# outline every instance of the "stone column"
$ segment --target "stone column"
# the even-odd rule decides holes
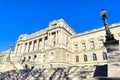
[[[52,38],[51,32],[49,36],[50,38],[50,45],[52,45],[52,41],[51,36]]]
[[[59,38],[58,40],[57,38],[57,42],[59,45],[60,36],[59,33],[61,31],[57,31],[58,33],[57,32],[57,37],[58,39]]]
[[[15,54],[17,54],[18,46],[18,44],[16,44],[15,50]]]
[[[50,46],[50,32],[48,35],[49,43]]]
[[[44,52],[45,46],[45,37],[43,37],[42,40],[43,46],[42,44],[43,50]]]
[[[59,31],[59,44],[63,44],[61,43],[63,42],[62,35],[63,37],[62,32]]]
[[[37,44],[36,50],[39,50],[39,39],[37,39],[37,41],[36,46]]]
[[[27,48],[27,52],[29,52],[30,46],[30,42],[28,42]]]
[[[21,52],[23,55],[25,48],[25,43],[22,43]]]
[[[21,51],[21,44],[20,43],[18,44],[17,53],[19,54]]]
[[[28,52],[28,44],[30,43],[25,43],[25,51],[23,52]]]
[[[58,40],[57,34],[58,36],[58,31],[56,31],[56,41],[55,41],[57,45],[57,38]]]
[[[25,42],[24,44],[24,48],[23,52],[24,54],[27,46]]]
[[[34,41],[33,39],[31,46],[31,51],[34,51]]]
[[[21,43],[20,46],[20,54],[21,52],[23,43]]]
[[[17,55],[20,51],[20,44],[17,44]]]

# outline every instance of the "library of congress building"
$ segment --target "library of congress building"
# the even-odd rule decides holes
[[[107,64],[107,53],[106,49],[104,45],[105,39],[105,29],[104,27],[97,29],[96,29],[82,33],[77,34],[63,19],[58,19],[60,20],[55,20],[51,22],[48,26],[48,28],[46,28],[37,32],[33,33],[29,35],[28,34],[24,34],[20,35],[16,43],[16,46],[14,51],[11,51],[10,58],[11,56],[11,62],[19,62],[21,59],[22,63],[21,64],[26,67],[43,68],[49,68],[66,67],[73,66],[92,65],[103,65]],[[120,42],[120,24],[118,23],[116,24],[114,24],[110,25],[110,29],[112,34],[114,34],[115,39],[119,40]],[[4,56],[3,61],[6,61],[6,56],[7,58],[8,54],[7,52],[2,52],[1,57]]]

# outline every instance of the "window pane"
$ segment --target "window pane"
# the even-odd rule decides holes
[[[83,43],[82,44],[83,49],[86,49],[86,45],[87,44]]]
[[[87,61],[87,55],[84,55],[84,61]]]
[[[94,48],[94,41],[91,41],[90,44],[91,48]]]
[[[102,38],[101,40],[99,40],[100,45],[101,47],[104,46],[104,42]]]
[[[79,62],[79,58],[80,57],[76,56],[76,62]]]
[[[103,53],[103,60],[107,60],[107,54],[105,53]]]
[[[96,61],[97,59],[97,58],[96,54],[93,54],[93,61]]]

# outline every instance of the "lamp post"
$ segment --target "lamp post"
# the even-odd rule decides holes
[[[105,27],[106,35],[106,41],[113,40],[114,38],[113,34],[111,34],[111,32],[108,26],[107,18],[106,14],[106,10],[104,9],[102,9],[101,12],[102,19]]]
[[[105,34],[106,40],[104,44],[107,49],[107,52],[116,51],[120,50],[119,49],[119,45],[118,47],[119,43],[119,41],[115,39],[109,28],[107,20],[106,10],[104,9],[102,9],[101,12],[102,19],[105,27],[106,35]]]
[[[13,46],[14,45],[10,44],[10,50],[7,57],[7,61],[10,61],[10,56],[12,49]]]

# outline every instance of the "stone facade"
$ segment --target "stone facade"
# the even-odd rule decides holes
[[[11,54],[11,61],[14,62],[18,62],[22,56],[22,61],[23,61],[22,65],[24,66],[27,65],[30,69],[33,65],[36,68],[52,68],[65,67],[74,66],[93,65],[103,65],[107,64],[107,53],[106,49],[103,44],[105,40],[105,31],[104,27],[90,31],[82,33],[77,34],[63,19],[59,19],[61,20],[55,20],[49,24],[48,28],[39,31],[31,34],[30,35],[26,34],[20,35],[16,43],[14,54]],[[114,24],[110,26],[110,29],[116,39],[120,40],[120,24],[118,23],[119,24]]]

